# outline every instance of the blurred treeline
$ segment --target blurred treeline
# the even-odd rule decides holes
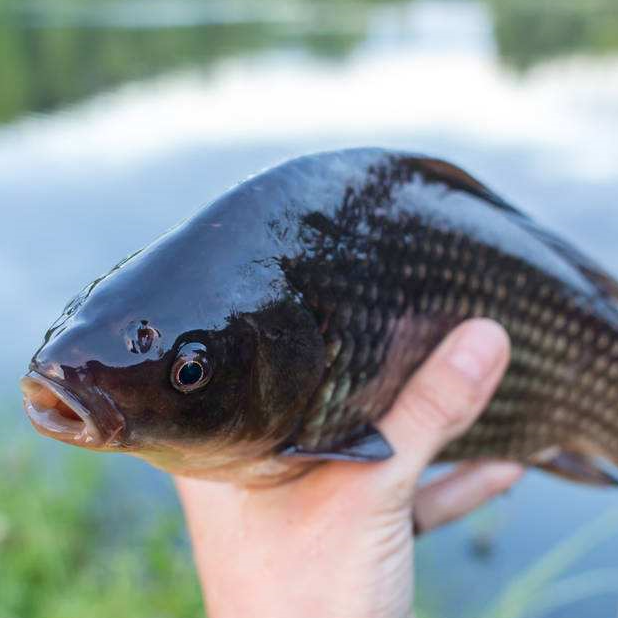
[[[132,0],[121,2],[114,0],[0,0],[0,122],[5,122],[26,113],[46,112],[124,83],[165,73],[182,68],[208,69],[219,59],[266,49],[291,47],[333,60],[343,58],[366,38],[371,21],[369,17],[372,7],[381,2],[394,4],[393,0],[321,0],[270,0],[251,3],[213,0]],[[614,0],[485,0],[493,20],[499,53],[505,62],[519,70],[525,70],[536,63],[560,54],[576,52],[601,53],[618,48],[618,3]],[[401,3],[414,0],[394,0]]]
[[[505,61],[523,71],[540,61],[564,54],[570,54],[579,52],[600,54],[618,50],[618,2],[614,0],[486,0],[491,7],[494,24],[494,32],[500,55]]]

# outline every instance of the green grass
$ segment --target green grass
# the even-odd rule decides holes
[[[134,514],[118,505],[104,505],[114,496],[105,481],[98,459],[87,453],[71,453],[63,463],[41,469],[41,454],[21,447],[11,449],[0,456],[0,618],[109,618],[116,615],[125,618],[195,618],[203,615],[198,584],[184,536],[182,519],[178,508],[162,507],[151,517],[138,517],[139,505],[135,505]],[[110,513],[119,507],[123,512],[123,521],[112,520]]]

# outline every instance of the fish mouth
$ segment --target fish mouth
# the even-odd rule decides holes
[[[29,419],[36,430],[43,435],[71,444],[88,448],[101,448],[107,446],[112,439],[105,440],[87,408],[71,393],[64,387],[36,372],[32,371],[21,380],[21,387],[24,397],[24,408]]]

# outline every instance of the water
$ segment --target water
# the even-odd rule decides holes
[[[13,403],[8,412],[9,427],[27,428],[18,405],[16,382],[43,333],[71,295],[110,266],[245,176],[283,159],[309,151],[370,144],[410,149],[447,158],[477,175],[504,196],[581,247],[618,276],[618,204],[618,9],[613,3],[533,3],[502,0],[436,2],[417,0],[351,6],[345,2],[231,5],[197,2],[163,2],[152,4],[80,4],[80,9],[31,4],[9,11],[0,0],[0,335],[0,397]],[[615,494],[579,487],[533,473],[496,508],[499,531],[493,552],[483,560],[470,554],[476,527],[468,521],[448,528],[424,542],[419,569],[424,588],[438,590],[440,616],[462,616],[462,608],[479,607],[535,557],[616,501]],[[161,476],[135,461],[120,457],[118,474],[152,489],[161,484]],[[575,565],[573,572],[615,564],[617,535]],[[617,595],[586,599],[572,608],[591,617],[614,615]],[[50,445],[59,454],[66,447]]]

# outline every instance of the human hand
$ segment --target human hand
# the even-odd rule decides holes
[[[249,489],[226,484],[178,477],[176,481],[192,537],[194,553],[211,618],[402,618],[411,614],[413,596],[413,547],[412,518],[424,532],[464,515],[512,485],[524,472],[518,464],[502,462],[465,463],[443,478],[417,490],[419,476],[446,443],[464,432],[484,409],[508,364],[509,346],[505,330],[489,320],[479,319],[467,322],[453,331],[406,385],[391,410],[378,425],[395,450],[397,456],[378,464],[330,462],[296,480],[273,488]]]

